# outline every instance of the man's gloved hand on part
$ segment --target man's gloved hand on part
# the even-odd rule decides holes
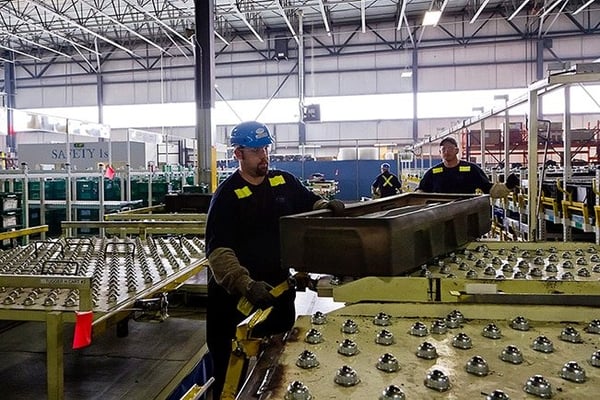
[[[303,272],[297,272],[291,277],[294,283],[296,291],[304,291],[308,289],[315,291],[317,290],[317,286],[318,280],[310,277],[309,273]]]
[[[519,186],[520,182],[519,178],[513,173],[511,173],[507,178],[505,183],[507,188],[511,190],[518,186]]]
[[[265,309],[273,305],[275,301],[275,297],[269,292],[274,288],[267,283],[263,281],[253,281],[248,287],[245,296],[253,305],[261,309]]]
[[[337,199],[326,200],[322,199],[316,202],[313,207],[314,210],[328,209],[332,210],[334,215],[338,215],[342,213],[345,208],[345,204],[341,201]]]
[[[337,215],[342,213],[345,208],[345,204],[341,201],[337,199],[332,199],[327,202],[326,208],[327,208],[333,211],[334,215]]]

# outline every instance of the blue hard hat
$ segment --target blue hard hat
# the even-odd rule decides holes
[[[254,148],[259,148],[264,147],[273,143],[273,139],[266,125],[255,121],[247,121],[239,124],[234,127],[231,133],[231,137],[230,141],[232,146],[238,146]]]
[[[390,164],[388,163],[385,163],[381,164],[381,169],[390,169]]]

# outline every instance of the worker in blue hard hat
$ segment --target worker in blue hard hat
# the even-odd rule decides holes
[[[381,164],[381,172],[376,178],[372,184],[372,194],[373,198],[379,198],[391,196],[402,192],[402,187],[401,182],[397,176],[390,171],[390,164],[386,162]]]
[[[281,265],[279,217],[328,207],[334,214],[343,212],[344,203],[336,199],[327,201],[311,191],[289,172],[269,169],[269,147],[274,142],[267,126],[257,121],[242,122],[232,129],[231,138],[235,158],[239,161],[239,168],[219,185],[212,198],[207,217],[205,237],[207,255],[210,267],[208,286],[207,327],[207,342],[214,366],[213,399],[219,399],[224,386],[231,349],[237,325],[248,316],[239,308],[240,299],[245,298],[255,308],[265,309],[274,306],[267,320],[256,326],[253,332],[258,337],[285,332],[293,326],[295,319],[295,292],[293,287],[288,288],[285,284],[290,276],[290,269]],[[282,288],[282,284],[288,289],[278,296],[271,293],[274,287]]]

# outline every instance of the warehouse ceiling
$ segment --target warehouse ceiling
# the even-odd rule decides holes
[[[39,61],[60,58],[98,58],[115,51],[123,51],[136,58],[140,44],[152,47],[167,55],[178,53],[192,54],[190,38],[195,30],[194,0],[0,0],[0,62]],[[235,39],[263,41],[275,34],[293,36],[298,34],[299,19],[303,21],[303,30],[308,33],[311,28],[334,32],[344,26],[351,25],[361,27],[362,31],[373,30],[377,23],[391,23],[413,33],[422,28],[424,13],[429,10],[441,10],[443,15],[438,28],[442,29],[446,21],[482,24],[491,19],[503,19],[509,24],[526,19],[528,26],[547,24],[543,34],[551,33],[553,21],[559,16],[569,18],[581,33],[590,33],[590,24],[583,24],[573,16],[580,7],[582,15],[600,6],[596,2],[585,0],[214,0],[214,28],[217,41],[226,46]],[[591,21],[591,32],[598,32],[599,21]],[[522,29],[522,23],[513,26],[517,29]]]

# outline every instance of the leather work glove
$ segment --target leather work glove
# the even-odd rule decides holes
[[[511,190],[518,186],[519,186],[520,181],[518,177],[513,173],[507,176],[506,183],[505,183],[507,188]]]
[[[345,204],[341,201],[337,199],[327,200],[321,199],[314,203],[313,210],[329,209],[332,210],[334,215],[338,215],[342,213],[345,208]]]
[[[267,283],[263,281],[253,281],[248,287],[247,291],[245,296],[250,303],[255,306],[261,309],[265,309],[274,304],[275,298],[269,291],[274,288]]]
[[[326,204],[326,208],[327,208],[333,211],[334,215],[337,215],[342,213],[345,208],[345,204],[341,201],[337,199],[331,199],[333,200],[329,200]]]
[[[296,272],[291,278],[297,291],[304,291],[308,289],[315,291],[317,290],[317,286],[318,280],[316,279],[312,279],[308,273],[304,272]]]

